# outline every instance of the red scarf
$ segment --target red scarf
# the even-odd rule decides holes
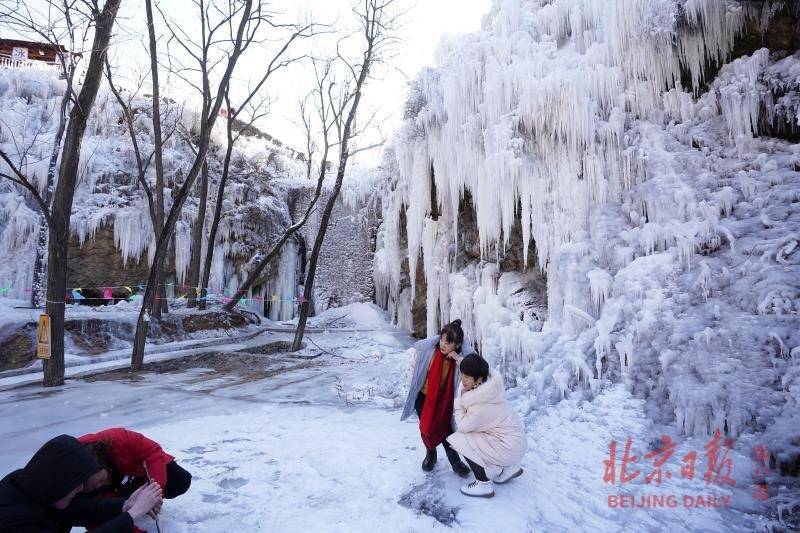
[[[448,370],[444,390],[440,391],[444,356],[437,346],[434,353],[433,360],[426,379],[427,385],[427,392],[420,418],[419,425],[422,439],[427,449],[433,449],[444,441],[451,432],[451,419],[453,411],[454,393],[454,381],[455,363],[450,363]]]

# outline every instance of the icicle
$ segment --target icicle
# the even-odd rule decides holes
[[[700,261],[700,271],[693,285],[693,289],[698,291],[702,294],[703,298],[707,301],[712,288],[710,287],[712,274],[711,270],[706,261]]]
[[[602,269],[597,268],[587,272],[586,276],[589,280],[592,299],[593,309],[596,313],[599,312],[609,295],[613,279],[609,273]]]
[[[144,205],[133,207],[128,207],[117,210],[114,216],[114,241],[117,248],[121,252],[123,265],[127,265],[128,261],[138,261],[141,257],[144,250],[148,250],[148,263],[152,262],[152,258],[155,252],[155,239],[149,214]]]
[[[629,333],[614,345],[618,353],[620,360],[620,366],[623,372],[624,373],[628,373],[633,364],[633,338]]]
[[[290,320],[294,317],[295,305],[293,299],[297,292],[297,284],[296,275],[298,259],[298,245],[293,239],[285,243],[281,250],[277,275],[274,280],[266,285],[263,295],[275,295],[277,301],[270,302],[269,319],[276,321]],[[256,307],[262,307],[257,302]]]
[[[510,365],[519,360],[531,361],[531,381],[542,391],[547,380],[563,398],[576,381],[602,376],[603,361],[615,346],[624,375],[633,369],[635,350],[653,340],[671,276],[679,266],[691,267],[698,251],[716,250],[726,237],[733,250],[735,228],[720,218],[733,215],[741,196],[749,202],[766,185],[741,171],[735,184],[710,193],[697,186],[718,170],[717,153],[710,154],[699,176],[685,177],[672,159],[673,143],[699,141],[701,150],[708,151],[698,120],[724,119],[732,138],[757,135],[760,107],[765,106],[770,120],[797,112],[800,102],[772,103],[763,88],[791,77],[769,71],[762,52],[721,70],[719,84],[705,79],[705,66],[725,61],[744,23],[744,9],[734,0],[551,0],[528,2],[496,2],[480,33],[447,40],[438,51],[440,68],[424,70],[412,84],[408,112],[395,142],[396,183],[386,189],[382,201],[384,217],[375,256],[376,289],[401,323],[408,324],[420,254],[427,287],[428,333],[448,313],[463,320],[488,354]],[[504,290],[499,267],[515,225],[520,223],[522,264],[547,273],[547,320],[535,336]],[[681,426],[691,433],[732,414],[723,409],[705,414],[693,398],[674,399]],[[711,267],[723,268],[710,260],[701,264],[694,288],[704,299],[711,296]],[[480,264],[468,253],[461,255],[465,220],[477,230]],[[759,313],[781,308],[779,293],[761,298]],[[557,361],[538,359],[552,344],[561,347],[573,342]],[[620,205],[620,219],[599,228],[596,215],[614,211]],[[411,288],[401,292],[399,265],[408,260]],[[692,93],[703,81],[715,86],[713,92],[697,99]],[[406,214],[407,247],[400,249],[400,214]],[[534,245],[536,264],[528,265],[529,246]],[[680,81],[688,71],[693,86],[684,88]],[[445,234],[455,253],[444,256]],[[754,161],[752,166],[760,172],[767,161]],[[771,261],[781,249],[775,247],[764,260]],[[472,204],[459,213],[468,193]],[[787,241],[784,257],[796,252]],[[617,290],[627,298],[616,300],[611,293]],[[585,362],[593,344],[594,362]]]
[[[438,264],[441,256],[441,252],[438,248],[437,238],[438,222],[427,218],[424,223],[422,242],[422,250],[425,276],[427,281],[427,288],[426,301],[427,311],[426,315],[427,321],[427,336],[436,335],[439,330],[439,310],[440,278],[441,269]]]
[[[565,311],[585,321],[588,325],[592,325],[595,323],[595,319],[590,315],[584,311],[573,306],[565,303],[564,307],[564,311]]]

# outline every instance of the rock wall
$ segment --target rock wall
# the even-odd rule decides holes
[[[523,251],[521,222],[518,218],[512,227],[508,245],[503,249],[493,247],[486,257],[481,257],[479,236],[475,211],[470,193],[466,191],[459,204],[458,221],[459,232],[457,249],[453,253],[454,270],[460,271],[480,266],[483,261],[496,262],[499,267],[499,273],[513,272],[526,273],[526,279],[516,291],[515,296],[519,304],[530,319],[543,322],[546,318],[547,286],[547,279],[536,263],[536,255],[535,246],[529,246],[527,257],[527,267],[523,257]],[[410,330],[415,338],[424,338],[427,334],[427,281],[424,274],[422,250],[416,269],[416,290],[413,301],[410,302],[411,318]],[[401,268],[401,293],[410,298],[409,258],[404,257]],[[401,212],[400,233],[400,248],[407,248],[407,233],[405,229],[405,214]],[[451,319],[464,318],[452,315]]]
[[[112,226],[103,226],[96,231],[94,238],[86,241],[81,245],[77,235],[71,234],[68,251],[69,258],[67,280],[67,287],[81,287],[83,295],[88,299],[103,297],[103,286],[115,287],[112,291],[115,297],[123,298],[130,294],[121,286],[134,286],[146,284],[149,273],[149,266],[146,255],[136,259],[124,260],[114,241],[114,230]],[[170,261],[167,270],[167,276],[174,279],[174,261]],[[102,300],[90,300],[89,303],[102,303]]]
[[[315,278],[313,309],[316,314],[332,307],[337,307],[357,302],[374,301],[373,260],[375,231],[377,226],[377,212],[373,205],[346,205],[341,195],[335,203],[321,250]],[[304,277],[306,264],[319,231],[321,214],[330,196],[330,191],[323,191],[316,208],[301,231],[299,237],[301,256],[299,267]],[[313,196],[314,188],[310,185],[293,191],[291,201],[292,217],[295,222],[302,218]]]

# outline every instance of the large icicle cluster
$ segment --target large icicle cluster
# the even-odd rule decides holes
[[[65,83],[45,71],[31,71],[24,76],[13,70],[2,70],[0,74],[0,146],[6,153],[15,154],[21,146],[21,157],[16,160],[42,193],[46,184],[51,145],[57,126],[53,118],[58,113],[58,101],[65,88]],[[34,201],[22,195],[20,189],[5,180],[0,180],[0,250],[4,252],[0,264],[0,283],[6,295],[25,297],[23,287],[30,287],[32,282],[32,268],[40,217],[39,210]],[[0,161],[0,170],[7,171],[5,164]],[[30,264],[28,268],[21,267]]]
[[[544,271],[549,270],[559,247],[588,228],[590,205],[621,200],[621,193],[645,178],[638,152],[625,135],[626,120],[649,117],[662,111],[662,94],[680,84],[681,67],[699,75],[707,59],[724,57],[730,49],[744,17],[736,1],[695,1],[680,3],[650,0],[623,1],[593,0],[531,1],[496,1],[483,32],[441,46],[440,69],[424,71],[412,88],[409,117],[396,145],[400,180],[384,216],[396,219],[398,210],[405,209],[409,271],[415,273],[420,251],[424,257],[458,238],[458,209],[465,190],[472,193],[482,256],[494,249],[496,258],[508,244],[514,222],[521,218],[523,254],[526,262],[531,241],[535,242],[537,266]],[[428,298],[429,333],[448,318],[447,303]],[[393,301],[400,300],[399,269],[395,269],[382,279]],[[383,232],[385,254],[397,255],[397,225]],[[447,293],[447,278],[428,280],[429,291]],[[431,222],[431,187],[435,187],[436,228]],[[411,299],[415,294],[415,275],[411,275]],[[678,17],[687,19],[679,30]]]
[[[96,237],[98,230],[111,231],[123,266],[145,260],[149,265],[155,251],[155,239],[146,198],[137,182],[135,155],[117,102],[105,85],[100,91],[89,120],[80,158],[80,178],[75,197],[71,226],[79,248]],[[253,257],[267,248],[279,230],[290,224],[286,200],[288,191],[302,171],[303,164],[291,152],[264,138],[243,136],[236,145],[216,247],[210,287],[213,292],[235,289],[248,273]],[[57,115],[65,84],[52,72],[18,69],[0,69],[0,147],[14,159],[42,190],[46,184],[47,168],[57,124]],[[27,299],[31,284],[36,236],[40,220],[39,207],[16,186],[2,179],[0,183],[0,258],[0,286],[5,296]],[[174,266],[176,284],[185,283],[191,255],[193,227],[197,224],[198,200],[194,194],[187,202],[176,227],[174,253],[167,263]],[[171,207],[173,189],[189,171],[194,155],[184,136],[174,133],[164,144],[164,166],[166,179],[165,204],[167,210]],[[209,200],[204,223],[205,241],[211,224],[224,150],[224,122],[219,120],[216,127],[208,160],[210,171]],[[141,152],[145,158],[154,150],[149,99],[136,97],[132,102],[135,116],[134,127]],[[198,117],[185,106],[165,104],[162,122],[169,131],[178,120],[180,131],[196,131]],[[290,286],[270,290],[296,295],[296,282],[281,275]],[[154,166],[149,164],[146,179],[152,188],[155,183]],[[136,285],[145,279],[118,279],[114,284]],[[279,318],[291,318],[293,312],[282,311]],[[267,296],[263,287],[251,296]],[[279,179],[287,182],[277,188],[271,184]],[[296,253],[289,251],[286,257],[296,262]]]
[[[662,108],[662,93],[680,83],[681,67],[699,75],[707,58],[718,58],[728,53],[743,18],[736,2],[716,1],[685,2],[682,12],[688,21],[688,28],[680,31],[677,24],[679,5],[671,1],[564,0],[552,2],[496,2],[485,31],[448,44],[441,49],[441,69],[425,72],[415,84],[413,99],[418,101],[419,112],[410,119],[397,150],[401,175],[408,184],[402,192],[408,216],[409,257],[414,268],[430,206],[426,194],[435,183],[438,205],[454,231],[458,202],[466,189],[473,192],[482,252],[497,241],[506,246],[514,218],[521,215],[525,250],[534,239],[539,267],[547,269],[557,248],[587,226],[590,204],[619,200],[621,192],[641,178],[635,155],[624,139],[625,119],[649,117]],[[684,46],[672,45],[675,39]]]
[[[764,49],[722,67],[715,81],[705,79],[707,66],[726,62],[748,18],[774,12],[771,1],[755,4],[722,0],[496,0],[481,32],[442,44],[439,68],[424,70],[412,84],[405,123],[395,139],[397,174],[382,188],[383,224],[378,235],[375,269],[377,291],[399,325],[410,327],[416,302],[418,264],[426,282],[426,331],[431,335],[446,321],[461,317],[468,335],[479,342],[485,355],[502,366],[511,382],[528,389],[531,404],[560,398],[574,390],[593,390],[609,379],[622,379],[687,434],[705,435],[717,428],[736,436],[747,428],[762,430],[775,420],[775,406],[799,402],[797,377],[776,390],[775,379],[797,365],[800,259],[797,248],[800,153],[796,145],[757,136],[777,129],[793,132],[798,128],[798,54],[774,58]],[[519,298],[534,285],[531,279],[546,273],[546,313],[526,314]],[[502,267],[517,228],[521,228],[524,268],[518,273]],[[477,240],[481,258],[473,260],[464,251],[466,239]],[[477,237],[459,227],[473,210]]]

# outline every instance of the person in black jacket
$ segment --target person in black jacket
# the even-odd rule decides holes
[[[74,526],[84,526],[88,524],[103,524],[92,529],[96,533],[119,533],[133,531],[134,520],[147,514],[161,503],[161,488],[154,482],[143,487],[126,500],[121,498],[99,499],[78,496],[89,479],[98,472],[99,466],[90,452],[76,438],[66,435],[61,435],[50,440],[37,451],[24,468],[12,472],[0,481],[0,532],[34,533],[67,532]]]

